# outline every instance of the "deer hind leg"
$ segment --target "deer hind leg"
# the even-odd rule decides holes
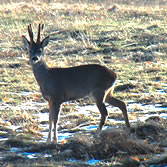
[[[97,89],[99,90],[94,91],[92,94],[95,100],[97,106],[101,114],[101,118],[98,129],[97,128],[97,132],[100,132],[102,128],[105,123],[106,119],[108,115],[108,113],[104,103],[103,104],[104,94],[105,94],[104,91]]]
[[[127,111],[126,104],[122,101],[115,98],[111,96],[110,92],[109,92],[106,97],[105,99],[105,103],[106,102],[109,104],[119,108],[122,112],[124,117],[125,123],[128,128],[130,127],[128,116]]]

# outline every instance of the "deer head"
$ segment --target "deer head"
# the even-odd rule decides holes
[[[41,59],[44,54],[44,52],[43,52],[45,45],[46,47],[49,42],[49,38],[50,40],[49,36],[45,37],[40,43],[40,30],[43,29],[44,25],[42,23],[42,27],[39,23],[38,29],[38,33],[36,43],[33,38],[33,33],[31,25],[32,24],[28,25],[28,32],[30,40],[29,42],[25,36],[22,36],[22,40],[25,47],[29,53],[29,58],[31,63],[34,64],[38,63]]]

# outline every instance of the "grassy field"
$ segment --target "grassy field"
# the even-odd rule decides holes
[[[34,78],[31,68],[29,64],[27,55],[21,40],[22,35],[27,36],[27,25],[32,24],[35,33],[40,22],[46,25],[42,36],[50,35],[51,41],[45,50],[47,63],[49,66],[66,67],[78,65],[95,63],[104,65],[116,72],[118,76],[114,95],[128,103],[129,101],[142,104],[160,104],[166,107],[167,92],[166,94],[167,82],[167,60],[166,56],[167,48],[167,0],[152,1],[144,1],[140,0],[136,1],[122,0],[109,2],[109,0],[100,1],[81,1],[77,0],[63,1],[34,1],[26,3],[26,1],[22,2],[9,1],[7,4],[5,0],[0,3],[0,86],[0,106],[10,106],[9,109],[0,108],[0,119],[1,129],[13,125],[18,125],[24,127],[24,134],[29,140],[33,136],[40,137],[40,125],[35,119],[33,114],[43,109],[12,109],[11,106],[20,106],[24,103],[29,102],[33,102],[44,101],[39,92],[39,88]],[[56,158],[47,163],[46,166],[53,166],[57,165],[62,166],[71,166],[70,162],[61,162],[60,164]],[[115,155],[110,157],[110,162],[100,164],[99,166],[107,166],[114,165],[114,162],[120,162],[121,157]],[[13,166],[18,162],[7,161],[4,166]],[[35,166],[40,166],[40,162],[30,162]],[[85,101],[79,101],[80,104],[91,103],[85,99]],[[140,164],[137,158],[132,158],[133,161]],[[162,94],[156,94],[160,90],[164,90]],[[13,137],[18,135],[9,131]],[[0,150],[6,149],[4,145]],[[27,91],[29,94],[22,94]],[[69,105],[69,112],[72,110]],[[136,111],[137,107],[132,110]],[[167,146],[167,141],[164,145]],[[74,163],[73,166],[78,165]]]

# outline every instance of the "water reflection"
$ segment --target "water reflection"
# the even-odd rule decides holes
[[[15,153],[19,156],[23,156],[29,158],[30,159],[34,159],[38,158],[41,154],[42,153],[32,152],[25,152],[24,153],[23,148],[11,147],[9,151],[7,152]],[[52,157],[52,155],[44,153],[46,154],[42,155],[45,157]]]
[[[87,161],[88,165],[94,165],[99,162],[101,161],[99,160],[91,159]],[[79,160],[71,159],[71,158],[67,160],[70,162],[82,162]]]

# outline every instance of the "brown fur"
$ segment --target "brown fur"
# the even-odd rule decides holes
[[[49,68],[43,60],[42,58],[43,54],[43,50],[45,46],[49,43],[49,37],[44,38],[40,43],[40,24],[38,28],[38,33],[37,42],[34,42],[33,38],[33,34],[31,26],[29,24],[28,29],[30,40],[29,42],[25,36],[22,37],[24,45],[29,51],[29,57],[32,67],[34,75],[40,87],[41,92],[44,98],[48,101],[49,105],[49,126],[48,141],[51,141],[52,122],[54,126],[54,135],[53,139],[57,142],[57,126],[58,118],[60,109],[63,102],[73,100],[87,96],[92,96],[95,100],[97,106],[101,114],[101,120],[99,126],[98,131],[100,131],[105,123],[105,121],[108,115],[104,102],[108,103],[119,108],[122,112],[124,116],[126,125],[128,127],[130,127],[125,103],[111,96],[112,92],[113,86],[116,80],[116,74],[111,70],[103,66],[94,64],[85,65],[67,68]]]

